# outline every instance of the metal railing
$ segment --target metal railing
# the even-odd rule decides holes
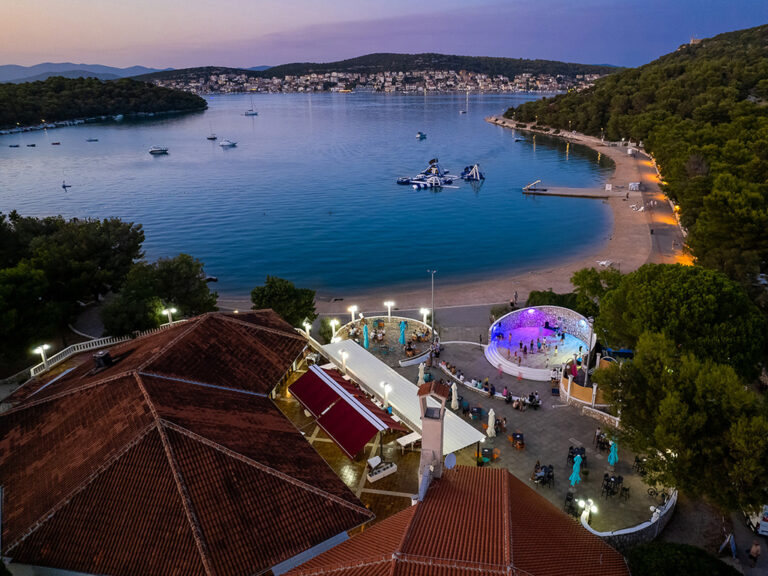
[[[46,361],[38,364],[29,369],[29,374],[30,378],[34,377],[50,369],[74,355],[87,351],[105,347],[164,330],[170,327],[187,321],[185,320],[179,320],[168,324],[164,324],[157,328],[133,333],[133,335],[117,337],[109,337],[92,340],[72,345],[47,358]]]

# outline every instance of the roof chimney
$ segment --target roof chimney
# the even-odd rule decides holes
[[[101,350],[94,354],[93,353],[93,358],[96,369],[104,369],[113,365],[113,360],[108,350]]]
[[[419,468],[419,484],[420,488],[419,497],[422,501],[432,478],[441,478],[443,469],[443,452],[444,418],[446,406],[446,401],[451,389],[445,384],[432,381],[424,384],[418,389],[418,394],[421,411],[422,447]],[[434,400],[440,403],[438,407],[434,405]],[[433,401],[431,406],[428,401],[431,397]]]

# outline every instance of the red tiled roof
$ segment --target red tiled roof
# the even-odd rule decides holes
[[[444,472],[442,478],[433,481],[423,502],[387,519],[288,573],[292,576],[386,574],[393,576],[455,576],[471,574],[545,576],[630,576],[625,561],[619,553],[505,470],[488,468],[458,467]]]
[[[257,574],[372,517],[266,395],[304,347],[304,341],[272,311],[229,316],[213,313],[110,350],[117,363],[98,372],[89,360],[28,397],[13,409],[0,415],[0,477],[4,486],[3,555],[19,562],[90,573],[122,575],[147,574]]]

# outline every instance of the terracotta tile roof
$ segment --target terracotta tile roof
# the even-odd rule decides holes
[[[264,372],[281,377],[305,345],[272,311],[229,317],[214,313],[113,349],[112,354],[123,358],[112,367],[97,372],[87,356],[84,364],[44,386],[13,409],[0,415],[0,474],[5,490],[1,554],[15,561],[89,573],[123,575],[146,574],[256,574],[338,534],[366,522],[372,517],[329,467],[264,394],[269,388]],[[283,341],[282,350],[264,350],[263,342]],[[220,355],[226,355],[233,367],[223,365]],[[148,373],[163,370],[172,374]]]
[[[568,575],[583,576],[630,576],[625,561],[619,553],[505,470],[488,468],[459,467],[445,471],[442,479],[434,480],[423,502],[385,520],[337,547],[311,560],[289,573],[293,576],[309,576],[325,574],[345,576],[367,573],[385,573],[394,576],[410,575],[453,576],[474,574],[544,576]]]
[[[450,386],[444,383],[433,380],[434,381],[427,382],[421,385],[418,390],[418,396],[433,395],[442,398],[449,398],[451,394],[451,390]]]

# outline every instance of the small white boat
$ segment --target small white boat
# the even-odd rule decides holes
[[[251,95],[251,108],[247,110],[244,114],[246,116],[257,116],[258,112],[254,109],[253,102],[253,98]]]
[[[459,114],[465,114],[467,113],[466,110],[461,110],[460,109]]]
[[[87,137],[86,142],[98,142],[98,138],[88,138]]]
[[[217,140],[217,135],[212,133],[207,136],[207,140],[213,141]]]
[[[221,140],[218,144],[223,148],[231,148],[236,146],[238,142],[234,142],[227,139],[223,139],[225,140]]]
[[[149,153],[152,155],[164,155],[168,154],[168,147],[153,146],[149,149]]]

